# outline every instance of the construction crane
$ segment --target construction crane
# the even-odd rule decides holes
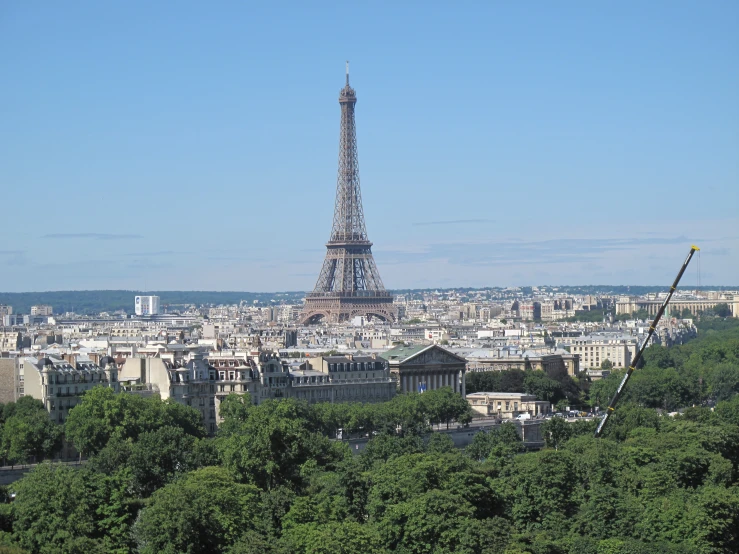
[[[607,422],[614,411],[616,405],[619,400],[628,381],[639,362],[667,306],[695,252],[701,250],[696,246],[692,244],[691,249],[680,270],[665,300],[658,311],[637,353],[626,372],[594,434],[595,438],[600,437]]]

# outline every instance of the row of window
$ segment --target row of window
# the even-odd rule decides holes
[[[329,371],[358,371],[378,369],[382,369],[382,362],[353,362],[351,363],[337,363],[329,364]],[[371,367],[374,365],[376,367]]]
[[[86,375],[79,378],[77,374],[69,375],[49,375],[48,384],[84,383],[93,382],[107,382],[107,375],[104,373],[91,373],[89,381]],[[47,380],[46,377],[42,376],[42,384],[47,384]],[[114,373],[110,378],[115,383],[116,378]],[[20,376],[21,381],[24,376]]]

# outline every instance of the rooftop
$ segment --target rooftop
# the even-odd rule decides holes
[[[385,352],[381,355],[385,360],[396,362],[402,362],[426,349],[432,347],[428,345],[415,345],[411,346],[399,346]]]
[[[476,392],[474,393],[467,393],[466,396],[467,398],[474,397],[483,397],[492,396],[496,398],[519,400],[524,398],[529,399],[535,399],[535,395],[526,393],[494,392]]]

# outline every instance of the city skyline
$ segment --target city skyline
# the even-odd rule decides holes
[[[447,7],[418,5],[350,8],[341,15],[353,24],[343,27],[332,9],[295,6],[284,19],[281,9],[230,5],[217,12],[183,3],[176,13],[162,6],[75,4],[63,7],[10,4],[0,14],[0,47],[8,53],[8,83],[0,92],[6,123],[0,131],[0,149],[7,155],[0,167],[8,224],[0,242],[0,291],[112,289],[147,290],[310,291],[324,255],[335,191],[336,137],[335,94],[345,59],[352,61],[352,82],[362,91],[358,119],[364,206],[373,251],[388,289],[585,284],[668,285],[692,242],[701,247],[701,283],[731,285],[739,273],[739,219],[735,213],[739,192],[739,77],[734,70],[739,41],[733,29],[739,10],[733,2],[598,6],[575,2],[564,7],[482,6]],[[697,284],[696,268],[686,273],[683,288]]]

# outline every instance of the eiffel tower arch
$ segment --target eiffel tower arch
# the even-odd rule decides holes
[[[392,294],[385,290],[371,251],[372,242],[368,239],[362,206],[358,162],[355,116],[356,92],[349,84],[349,71],[347,62],[346,83],[340,94],[341,122],[337,185],[333,223],[330,238],[326,245],[327,251],[321,271],[313,291],[307,295],[305,304],[300,316],[300,323],[309,324],[324,320],[333,323],[340,323],[361,315],[378,318],[388,321],[395,321],[397,314]]]

